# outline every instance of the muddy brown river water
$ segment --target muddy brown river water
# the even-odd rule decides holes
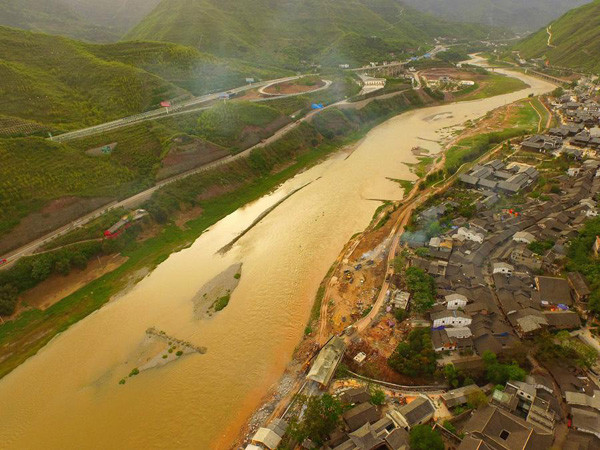
[[[349,238],[366,227],[379,203],[373,199],[401,199],[402,191],[398,184],[387,179],[415,179],[405,164],[417,161],[410,149],[417,145],[437,152],[442,130],[482,116],[493,109],[527,96],[551,91],[554,85],[520,74],[514,74],[532,86],[522,91],[492,98],[418,110],[395,117],[370,132],[352,153],[341,152],[290,180],[272,193],[224,218],[187,249],[172,255],[127,293],[70,328],[0,382],[0,448],[81,448],[226,448],[230,439],[254,410],[269,387],[279,379],[302,335],[319,283]],[[118,383],[138,363],[145,330],[152,326],[176,337],[208,349],[207,354],[187,354],[173,362],[129,378],[125,386]],[[243,275],[226,309],[209,320],[195,320],[192,299],[205,283],[235,263],[243,263]],[[299,187],[311,183],[281,203],[222,256],[218,251],[248,227],[261,213]]]

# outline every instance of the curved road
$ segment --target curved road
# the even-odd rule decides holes
[[[182,110],[192,107],[196,105],[219,99],[223,92],[219,92],[197,97],[175,105],[170,108],[161,108],[127,117],[113,121],[66,133],[51,137],[50,140],[58,142],[66,142],[70,140],[89,136],[113,130],[138,123],[170,116],[175,112],[187,114],[201,110],[206,108],[199,108],[183,111]],[[232,94],[236,94],[264,86],[295,80],[300,78],[304,75],[287,77],[259,82],[250,84],[226,91]],[[277,98],[293,96],[298,94],[283,95]]]

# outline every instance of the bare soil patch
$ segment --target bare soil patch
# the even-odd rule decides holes
[[[111,202],[113,199],[107,197],[89,198],[65,197],[50,201],[42,210],[30,214],[22,219],[18,225],[9,232],[0,236],[0,254],[4,253],[24,245],[81,217],[82,216]]]
[[[174,221],[177,226],[182,229],[186,229],[186,223],[200,216],[204,209],[198,206],[196,206],[181,212],[177,214]]]
[[[127,258],[118,254],[116,255],[109,255],[90,260],[87,268],[83,270],[73,269],[69,275],[65,276],[55,274],[35,287],[25,292],[19,299],[19,305],[17,310],[10,319],[16,318],[23,311],[30,308],[44,310],[93,281],[114,270],[127,261]]]
[[[180,138],[176,138],[166,157],[163,159],[161,168],[157,174],[157,179],[163,179],[204,165],[229,155],[229,151],[226,149],[197,138],[186,139]]]
[[[262,140],[271,136],[277,131],[290,123],[290,118],[283,116],[278,118],[264,127],[252,126],[247,126],[243,129],[236,146],[239,150],[244,150],[253,146],[261,142]]]
[[[263,92],[270,94],[278,94],[285,95],[303,93],[310,92],[325,86],[325,82],[321,80],[315,84],[311,85],[296,84],[292,82],[285,82],[273,85],[266,88]]]

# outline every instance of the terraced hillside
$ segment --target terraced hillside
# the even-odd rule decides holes
[[[600,72],[600,0],[596,0],[591,3],[572,10],[551,24],[550,32],[552,36],[548,47],[549,34],[546,28],[540,30],[520,43],[515,47],[525,59],[546,57],[553,64],[560,66],[570,67],[588,71]]]
[[[481,38],[488,36],[490,31],[482,26],[452,23],[421,13],[394,0],[249,0],[242,2],[235,0],[163,0],[145,19],[126,35],[125,39],[156,40],[174,42],[191,46],[215,55],[296,66],[302,61],[362,63],[371,60],[385,57],[432,43],[434,37]]]

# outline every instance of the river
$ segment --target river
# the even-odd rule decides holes
[[[551,91],[554,85],[517,73],[532,88],[493,98],[417,110],[395,117],[375,129],[351,152],[342,152],[286,182],[274,192],[232,213],[203,234],[191,247],[174,254],[129,291],[69,329],[0,381],[0,446],[4,448],[196,448],[201,449],[222,447],[254,410],[269,387],[279,379],[303,333],[319,283],[349,238],[366,227],[379,203],[372,199],[399,199],[403,195],[399,185],[387,178],[414,179],[405,163],[416,162],[410,148],[418,145],[439,152],[440,132],[531,94]],[[188,354],[165,366],[143,372],[120,385],[118,381],[130,372],[149,326],[208,349],[206,354]],[[208,321],[194,320],[192,298],[206,282],[237,262],[243,263],[243,275],[226,309]],[[304,184],[310,183],[280,204],[244,236],[223,256],[216,252],[247,228],[261,213]]]

